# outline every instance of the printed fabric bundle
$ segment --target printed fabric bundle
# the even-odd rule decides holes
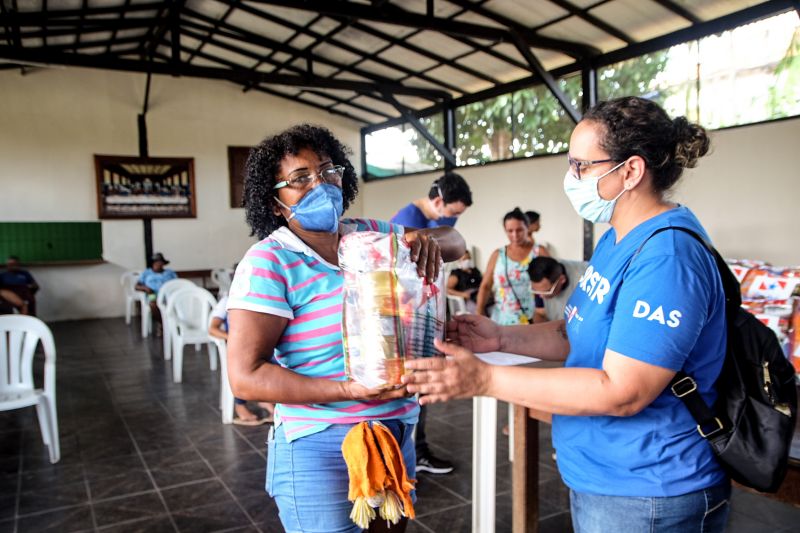
[[[343,337],[346,371],[349,377],[370,388],[398,386],[404,371],[405,358],[432,356],[437,353],[433,345],[434,338],[442,339],[444,334],[445,306],[442,271],[433,283],[428,283],[417,274],[417,265],[410,260],[410,248],[401,235],[372,232],[355,232],[342,237],[339,249],[339,262],[344,276]]]

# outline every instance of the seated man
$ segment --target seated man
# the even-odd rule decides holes
[[[273,421],[273,416],[275,407],[274,404],[267,402],[260,402],[257,404],[267,410],[268,415],[263,418],[250,411],[247,407],[247,402],[239,398],[234,398],[234,406],[235,416],[233,420],[233,424],[246,425],[259,425]],[[228,296],[224,296],[217,304],[212,313],[212,317],[208,332],[211,336],[222,339],[227,340],[228,336],[227,307]]]
[[[40,289],[32,276],[27,270],[20,268],[20,261],[17,256],[11,255],[7,258],[6,265],[7,269],[0,274],[0,287],[14,293],[26,303],[27,307],[27,312],[22,314],[36,315],[36,308],[35,293]]]
[[[582,261],[559,260],[549,257],[539,257],[533,259],[527,268],[531,281],[532,293],[542,298],[544,306],[537,308],[534,317],[534,322],[541,322],[564,319],[566,304],[578,282],[587,268],[587,263]]]
[[[156,334],[159,335],[161,326],[161,318],[159,310],[156,303],[157,294],[160,289],[166,282],[177,278],[177,274],[173,270],[164,268],[170,262],[164,258],[163,254],[159,252],[153,255],[151,259],[151,267],[145,270],[141,275],[136,285],[136,290],[146,292],[147,296],[156,329]]]
[[[5,314],[13,314],[15,310],[20,314],[27,315],[28,314],[28,304],[15,293],[7,289],[0,289],[0,315]]]

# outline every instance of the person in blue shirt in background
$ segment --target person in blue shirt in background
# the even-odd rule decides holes
[[[407,227],[420,229],[447,226],[451,227],[455,226],[457,219],[472,203],[472,195],[469,186],[462,176],[452,172],[448,172],[432,183],[427,197],[423,197],[413,201],[401,209],[389,220],[393,223]],[[417,460],[416,470],[433,474],[446,474],[452,472],[454,468],[452,463],[432,455],[428,444],[425,430],[427,410],[423,405],[420,410],[419,419],[417,426],[415,443]]]
[[[39,289],[38,285],[31,274],[27,270],[20,268],[20,258],[14,255],[10,255],[7,259],[6,264],[6,270],[0,273],[0,288],[4,289],[13,293],[23,301],[25,311],[21,314],[27,314],[31,316],[36,316],[36,303],[35,294]]]
[[[571,514],[575,533],[619,531],[724,531],[729,511],[730,482],[683,402],[667,386],[679,369],[693,377],[706,404],[713,405],[716,395],[714,387],[724,361],[727,337],[724,292],[714,259],[701,243],[683,232],[671,229],[649,238],[658,228],[683,226],[709,239],[693,212],[668,200],[668,195],[685,168],[692,168],[710,147],[705,129],[680,117],[673,120],[654,102],[636,97],[625,97],[600,103],[586,113],[571,135],[564,190],[579,215],[592,222],[610,222],[611,228],[601,237],[591,260],[567,304],[565,319],[526,326],[500,327],[484,317],[460,315],[448,327],[451,342],[438,345],[450,357],[421,359],[405,363],[414,372],[404,377],[409,391],[421,393],[421,404],[472,396],[489,396],[553,414],[553,440],[561,476],[571,490]],[[565,361],[565,368],[514,368],[485,365],[471,353],[497,350]]]
[[[159,334],[161,325],[161,315],[156,303],[157,295],[160,289],[166,282],[177,278],[177,273],[173,270],[164,267],[170,262],[165,259],[162,253],[158,252],[153,255],[151,259],[151,267],[145,270],[141,275],[136,285],[136,290],[144,292],[147,294],[150,307],[154,323],[157,327],[156,333]]]
[[[399,210],[389,221],[409,227],[421,229],[443,226],[454,227],[458,217],[466,211],[472,204],[472,195],[469,186],[462,176],[452,172],[447,172],[432,184],[427,196],[415,200]]]

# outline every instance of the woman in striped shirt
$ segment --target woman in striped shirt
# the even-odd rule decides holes
[[[400,226],[373,220],[339,218],[357,195],[357,175],[347,157],[348,150],[325,128],[302,124],[266,139],[250,153],[245,182],[246,217],[253,233],[263,240],[252,246],[238,266],[229,297],[229,375],[234,394],[242,399],[276,402],[275,427],[268,441],[267,491],[277,502],[283,527],[288,531],[360,532],[349,518],[348,474],[341,452],[341,441],[352,426],[363,421],[380,420],[392,431],[402,450],[410,479],[414,477],[414,448],[411,438],[419,407],[404,389],[385,390],[369,389],[346,378],[342,341],[342,274],[338,266],[338,246],[341,235],[355,231],[370,231],[404,233],[420,275],[435,280],[442,261],[456,260],[466,249],[461,235],[449,227],[409,231]],[[375,520],[369,531],[404,531],[405,521],[390,529],[380,520]],[[277,364],[269,363],[274,354]]]

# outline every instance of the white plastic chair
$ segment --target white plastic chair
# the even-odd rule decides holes
[[[232,424],[234,416],[234,396],[230,385],[227,368],[227,345],[226,340],[214,337],[210,337],[216,346],[219,358],[220,378],[220,406],[223,424]],[[209,315],[208,327],[210,327],[213,317]]]
[[[123,288],[125,300],[125,321],[127,325],[130,325],[134,307],[139,298],[135,287],[141,274],[139,271],[126,271],[120,278],[120,282]]]
[[[225,295],[229,292],[234,273],[233,269],[227,268],[216,268],[211,271],[211,280],[219,287],[218,297],[221,297]]]
[[[173,279],[163,284],[159,290],[157,295],[156,302],[161,315],[162,325],[162,335],[164,359],[167,360],[171,359],[171,338],[170,340],[171,330],[167,309],[170,296],[181,289],[197,287],[192,281],[185,279]]]
[[[217,302],[213,295],[205,289],[196,286],[179,290],[171,294],[165,315],[168,320],[172,345],[173,371],[173,379],[176,384],[182,382],[182,368],[184,347],[188,344],[194,344],[198,352],[201,344],[208,344],[209,364],[212,371],[217,370],[217,361],[216,344],[207,331],[211,313]]]
[[[45,323],[35,317],[19,315],[2,315],[0,319],[0,411],[19,409],[24,407],[35,406],[43,441],[49,450],[50,462],[54,464],[60,460],[60,444],[56,404],[56,374],[55,367],[56,353],[54,340],[51,332]],[[45,354],[44,375],[44,389],[36,389],[33,378],[33,361],[36,348],[41,341]]]

